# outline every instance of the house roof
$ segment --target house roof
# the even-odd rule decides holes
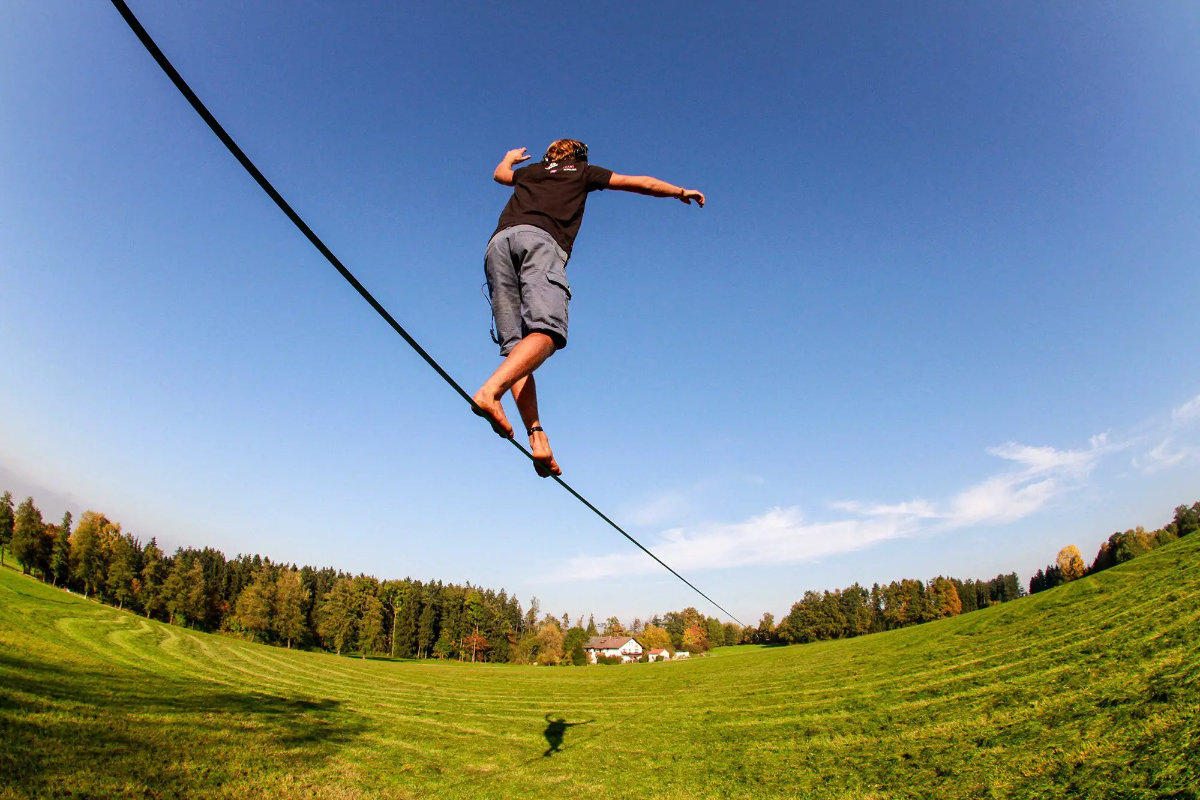
[[[633,637],[625,636],[605,637],[604,636],[593,637],[584,645],[585,649],[619,649],[629,642],[633,640]]]
[[[651,655],[662,654],[667,652],[665,649],[657,648],[656,649],[652,649],[647,652]]]

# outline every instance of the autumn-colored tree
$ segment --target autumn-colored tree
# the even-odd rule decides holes
[[[1079,550],[1075,545],[1069,545],[1060,550],[1056,559],[1056,564],[1061,572],[1063,581],[1068,582],[1083,577],[1086,572],[1086,567]]]
[[[473,664],[478,657],[482,658],[482,655],[490,648],[487,640],[476,627],[474,631],[463,639],[463,646],[465,651],[469,651],[471,655],[471,660]]]
[[[681,645],[681,649],[693,653],[701,653],[706,652],[709,648],[709,643],[706,628],[698,624],[687,627],[683,635]]]
[[[927,587],[926,594],[932,617],[936,619],[960,615],[962,611],[962,603],[954,583],[948,578],[940,576],[931,581]]]
[[[620,636],[627,635],[627,632],[618,618],[614,616],[607,619],[604,624],[603,633],[604,636]]]
[[[670,649],[671,645],[670,634],[663,628],[653,624],[647,624],[637,638],[637,640],[645,650],[658,649]]]
[[[564,639],[563,633],[556,621],[548,620],[541,624],[537,631],[538,647],[536,658],[536,663],[544,666],[557,665],[561,663],[564,653],[563,643]]]

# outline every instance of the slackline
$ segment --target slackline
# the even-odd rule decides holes
[[[163,71],[209,127],[248,173],[310,242],[359,294],[428,365],[478,413],[486,415],[473,399],[368,291],[313,231],[252,162],[201,101],[163,53],[123,0],[110,0],[122,17]],[[618,532],[706,600],[739,624],[744,624],[648,549],[557,475],[550,475],[557,483]],[[507,440],[533,462],[533,454],[510,436]]]

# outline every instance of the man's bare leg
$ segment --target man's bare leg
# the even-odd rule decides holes
[[[509,438],[513,437],[513,429],[504,412],[501,400],[504,394],[510,390],[517,381],[532,374],[556,349],[553,339],[548,334],[533,332],[524,337],[513,349],[495,372],[475,394],[472,400],[493,420],[493,426],[502,437]]]
[[[527,430],[541,427],[538,409],[535,378],[532,373],[514,382],[511,390],[521,416]],[[534,460],[534,466],[538,475],[544,478],[552,474],[561,475],[562,471],[553,456],[546,433],[542,430],[536,430],[529,434],[530,447]]]

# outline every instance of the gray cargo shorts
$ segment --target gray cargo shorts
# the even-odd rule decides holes
[[[571,295],[565,272],[568,256],[549,233],[535,226],[522,224],[506,228],[496,233],[488,243],[485,256],[485,271],[501,356],[507,356],[518,342],[530,333],[538,332],[550,335],[557,349],[565,348],[567,342],[568,304]]]

